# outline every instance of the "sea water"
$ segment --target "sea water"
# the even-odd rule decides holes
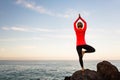
[[[76,71],[81,69],[78,61],[74,61],[70,60],[69,61],[61,60],[49,60],[51,61],[47,60],[43,61],[42,60],[38,61],[39,60],[35,61],[30,61],[32,60],[26,61],[18,61],[12,60],[14,61],[10,60],[12,61],[5,60],[1,60],[0,63],[0,80],[64,80],[65,76],[70,76]],[[88,61],[84,61],[85,68],[93,70],[97,70],[96,67],[97,63],[101,62],[97,60],[89,61],[91,60],[86,60]],[[113,65],[117,66],[117,67],[120,71],[120,60],[113,60],[115,61],[110,61]]]

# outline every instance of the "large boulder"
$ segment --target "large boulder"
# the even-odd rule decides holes
[[[110,62],[106,61],[103,61],[97,64],[97,73],[100,74],[98,75],[104,79],[102,80],[120,80],[119,77],[119,72],[116,66],[112,65]]]
[[[76,73],[73,73],[72,77],[71,75],[71,80],[100,80],[100,77],[98,76],[96,71],[92,70],[86,69],[84,72],[80,70],[75,72]]]

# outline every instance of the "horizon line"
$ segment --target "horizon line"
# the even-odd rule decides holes
[[[78,61],[80,60],[74,59],[0,59],[0,61]],[[83,61],[100,61],[98,60],[107,61],[115,61],[120,60],[120,59],[86,59]]]

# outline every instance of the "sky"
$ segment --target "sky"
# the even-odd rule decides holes
[[[79,13],[80,13],[82,17],[86,20],[87,24],[87,29],[85,38],[87,43],[88,44],[92,46],[96,49],[96,53],[89,53],[84,55],[84,59],[87,60],[119,60],[120,58],[120,26],[120,0],[0,0],[0,60],[78,60],[78,55],[76,49],[76,38],[75,33],[73,29],[73,24],[76,19],[77,18]]]

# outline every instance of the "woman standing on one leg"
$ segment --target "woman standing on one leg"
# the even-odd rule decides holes
[[[91,52],[95,52],[95,49],[91,46],[90,45],[87,45],[85,41],[85,33],[87,28],[87,24],[86,21],[80,16],[80,14],[79,14],[79,17],[76,19],[76,21],[74,22],[74,29],[76,34],[76,48],[78,53],[78,56],[79,56],[79,61],[82,68],[82,71],[84,71],[83,59],[82,60],[84,53],[91,53]],[[78,22],[78,20],[81,20],[82,22]],[[85,49],[85,51],[82,50],[82,49]],[[83,26],[84,23],[84,26]],[[76,25],[78,25],[76,26]],[[77,22],[78,22],[78,23]],[[82,22],[83,22],[83,23]]]

